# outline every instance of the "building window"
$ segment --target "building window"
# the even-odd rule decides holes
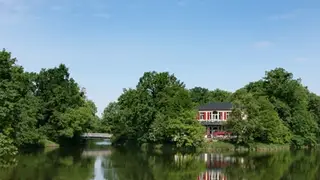
[[[216,111],[214,111],[213,114],[213,119],[215,120],[219,119],[219,113]]]
[[[227,112],[226,115],[226,119],[228,119],[230,115],[230,112]]]
[[[204,112],[200,112],[199,120],[200,118],[200,120],[204,120],[205,114]]]
[[[212,118],[212,112],[208,112],[208,118],[207,119],[211,120]]]

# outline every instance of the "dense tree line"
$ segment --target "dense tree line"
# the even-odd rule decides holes
[[[294,79],[293,74],[281,68],[277,68],[266,73],[263,79],[250,83],[233,93],[219,89],[214,90],[198,87],[187,89],[184,83],[177,79],[174,75],[167,72],[147,72],[143,74],[135,88],[125,89],[117,101],[109,104],[104,111],[102,120],[98,121],[96,114],[97,110],[93,102],[87,99],[84,92],[70,75],[66,66],[62,64],[57,67],[46,69],[42,69],[39,73],[27,72],[20,66],[16,64],[16,59],[12,58],[10,53],[3,50],[0,55],[0,146],[4,147],[11,143],[16,147],[23,147],[38,146],[49,140],[63,144],[78,141],[81,134],[94,129],[101,132],[109,132],[113,134],[113,142],[117,144],[132,142],[139,144],[147,143],[156,144],[173,144],[179,147],[196,147],[202,144],[205,130],[195,119],[198,105],[210,102],[233,102],[234,108],[227,128],[237,136],[236,143],[248,145],[257,142],[279,144],[290,143],[298,147],[315,145],[318,141],[320,134],[320,97],[310,91],[302,84],[300,79]],[[0,153],[10,152],[10,149],[0,149]],[[243,114],[247,114],[247,120],[242,120]]]
[[[303,86],[300,79],[294,79],[293,74],[282,68],[276,68],[276,69],[266,72],[265,77],[260,80],[248,84],[233,93],[219,89],[214,90],[210,90],[206,88],[198,87],[190,89],[186,89],[184,84],[173,75],[166,72],[146,72],[140,79],[135,89],[125,89],[123,93],[119,98],[117,102],[112,102],[105,108],[102,119],[103,131],[114,133],[114,142],[118,143],[122,143],[130,141],[135,141],[139,143],[171,143],[181,146],[198,146],[203,139],[204,129],[194,120],[196,116],[195,112],[197,105],[213,102],[232,102],[234,106],[233,112],[230,120],[227,126],[232,133],[237,137],[234,143],[245,145],[258,142],[270,144],[282,144],[289,143],[298,147],[315,145],[320,134],[320,97],[309,91],[307,87]],[[242,120],[244,115],[248,116],[246,120]]]
[[[85,93],[81,90],[76,82],[71,78],[67,67],[62,64],[57,67],[47,69],[43,69],[38,73],[33,73],[24,71],[23,67],[16,64],[16,59],[11,57],[9,52],[2,50],[0,53],[0,149],[0,153],[8,148],[8,144],[12,144],[16,147],[20,147],[43,146],[47,140],[53,141],[58,143],[62,143],[68,141],[68,143],[77,141],[81,134],[90,130],[97,126],[96,107],[92,101],[87,100]]]

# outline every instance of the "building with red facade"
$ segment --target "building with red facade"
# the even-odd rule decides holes
[[[217,103],[210,103],[203,105],[199,106],[198,111],[197,119],[202,125],[206,127],[207,131],[206,136],[212,135],[210,136],[224,135],[224,126],[229,117],[232,110],[232,104],[228,102],[219,102]]]

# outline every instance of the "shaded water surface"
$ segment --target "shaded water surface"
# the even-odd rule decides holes
[[[320,180],[320,151],[310,151],[288,152],[243,154],[225,153],[176,154],[170,153],[140,153],[131,149],[120,150],[111,148],[108,143],[100,143],[93,145],[92,144],[85,149],[58,149],[45,152],[35,152],[22,154],[14,159],[1,160],[0,173],[0,180],[201,180],[304,180]]]

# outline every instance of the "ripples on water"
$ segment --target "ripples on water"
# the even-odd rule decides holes
[[[175,154],[169,153],[142,153],[132,149],[114,149],[109,146],[110,142],[106,141],[90,143],[85,150],[73,149],[74,150],[60,149],[44,152],[23,154],[13,159],[0,159],[0,176],[0,180],[320,180],[320,151],[281,152],[273,153],[244,153],[240,154],[228,153]],[[1,167],[12,166],[9,168],[1,168]]]

